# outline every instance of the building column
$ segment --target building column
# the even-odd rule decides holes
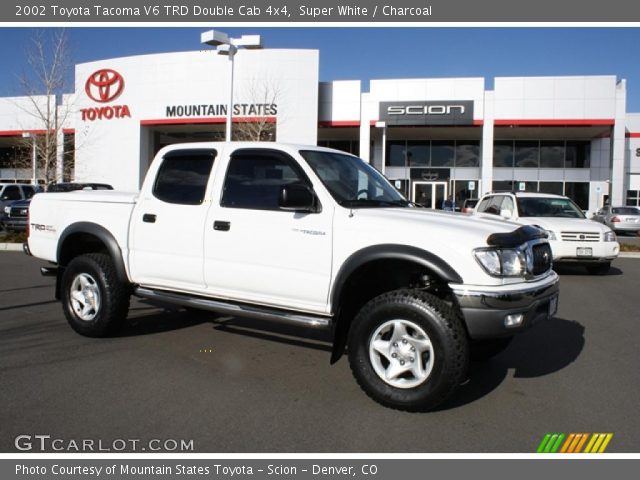
[[[617,205],[624,205],[626,187],[625,168],[626,132],[626,80],[623,79],[618,82],[616,89],[616,98],[615,121],[613,128],[611,139],[611,179],[610,204],[614,206]]]
[[[369,118],[369,93],[361,93],[360,115],[359,157],[370,163],[370,143],[371,139],[370,134],[370,124],[373,119]]]
[[[482,130],[481,159],[481,173],[480,177],[481,183],[478,194],[478,198],[492,190],[493,168],[493,154],[494,132],[494,91],[485,91],[484,98],[484,114]]]

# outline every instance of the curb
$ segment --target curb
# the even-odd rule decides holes
[[[0,243],[0,251],[22,251],[23,249],[22,243]]]
[[[640,258],[640,252],[620,252],[618,258]]]

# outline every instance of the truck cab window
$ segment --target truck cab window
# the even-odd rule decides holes
[[[278,198],[282,187],[289,184],[310,184],[302,170],[292,161],[281,153],[274,153],[261,151],[241,150],[234,154],[229,163],[222,195],[221,206],[232,208],[240,208],[262,210],[279,210]]]
[[[167,203],[189,205],[200,205],[204,200],[207,184],[216,154],[214,150],[188,150],[175,153],[171,152],[165,156],[157,174],[153,189],[153,196]]]

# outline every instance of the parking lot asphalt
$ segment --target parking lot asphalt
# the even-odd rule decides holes
[[[192,440],[195,452],[534,452],[546,432],[613,432],[607,452],[640,452],[640,420],[637,413],[640,394],[640,334],[638,330],[640,259],[616,259],[608,276],[588,276],[579,268],[560,269],[560,303],[557,318],[542,323],[516,338],[505,352],[488,362],[473,364],[467,381],[447,404],[431,413],[404,413],[381,407],[364,395],[353,379],[345,358],[330,367],[327,335],[258,322],[167,310],[133,300],[129,324],[119,337],[95,340],[77,335],[67,325],[59,304],[53,300],[53,280],[39,276],[39,261],[19,253],[2,252],[0,262],[0,452],[16,452],[15,438],[20,435],[49,435],[67,442],[89,439],[111,445],[115,439],[157,439]]]

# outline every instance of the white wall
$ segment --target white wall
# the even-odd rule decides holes
[[[616,76],[573,76],[569,77],[495,77],[495,119],[515,119],[519,120],[536,119],[562,120],[567,119],[611,119],[615,118]]]
[[[344,81],[322,82],[319,86],[319,122],[359,122],[361,105],[360,101],[361,95],[361,81],[357,80],[353,81]]]
[[[0,98],[0,132],[17,132],[18,134],[23,131],[34,130],[43,130],[45,126],[42,121],[38,118],[35,107],[46,110],[47,96],[35,96],[31,97],[23,96],[21,97],[4,97]],[[51,105],[55,106],[55,99],[51,96]]]
[[[76,65],[76,87],[78,108],[98,108],[102,106],[127,105],[132,118],[117,118],[91,121],[83,120],[80,111],[75,115],[76,143],[79,147],[76,156],[76,180],[82,181],[107,182],[119,189],[137,190],[142,180],[141,165],[147,162],[147,138],[141,138],[141,122],[167,121],[167,105],[228,104],[230,65],[227,57],[217,55],[211,50],[161,54],[119,58]],[[278,104],[277,123],[277,140],[290,143],[316,144],[317,134],[318,104],[318,50],[246,50],[240,49],[235,58],[234,103],[263,103],[265,88],[275,93],[274,102]],[[85,94],[85,82],[93,72],[106,68],[113,69],[122,75],[126,84],[121,96],[108,103],[99,104]]]

